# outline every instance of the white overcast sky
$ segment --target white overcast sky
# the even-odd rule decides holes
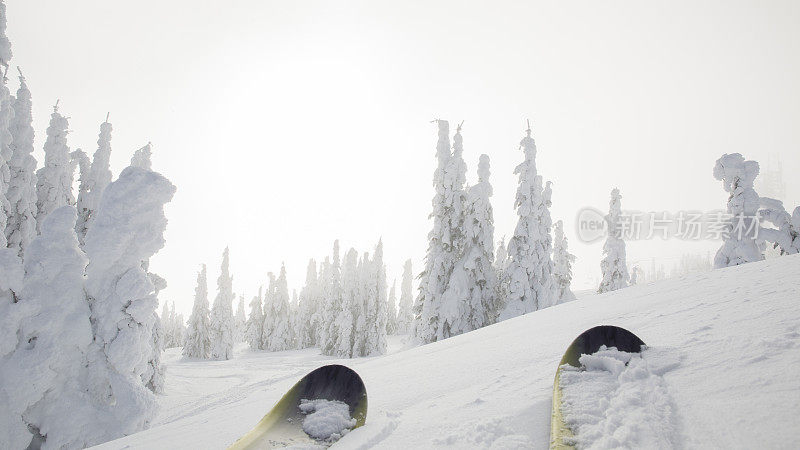
[[[250,297],[285,260],[292,288],[301,288],[308,258],[324,259],[334,241],[369,252],[382,235],[390,278],[399,277],[403,260],[412,258],[418,272],[426,249],[436,141],[435,117],[463,123],[468,180],[474,180],[480,153],[491,156],[496,236],[511,235],[516,221],[513,204],[517,180],[512,171],[522,157],[518,147],[528,117],[533,123],[540,173],[554,184],[552,218],[564,220],[577,261],[574,288],[596,287],[602,243],[580,244],[574,229],[576,212],[585,205],[606,209],[611,187],[621,188],[625,210],[708,210],[724,207],[727,196],[710,172],[721,153],[740,152],[763,163],[771,155],[782,159],[789,207],[800,203],[800,167],[800,3],[792,1],[553,2],[377,1],[349,2],[311,1],[7,0],[8,32],[15,53],[11,64],[22,66],[33,94],[37,156],[41,164],[43,139],[52,105],[60,98],[61,111],[70,117],[70,146],[94,153],[99,125],[109,110],[114,128],[112,170],[118,175],[135,149],[152,140],[154,167],[179,187],[168,209],[167,244],[151,264],[170,284],[160,298],[175,301],[180,312],[190,313],[198,264],[208,263],[212,301],[223,247],[230,245],[235,291]],[[668,267],[683,253],[714,251],[718,242],[657,241],[628,243],[629,263],[654,259]]]

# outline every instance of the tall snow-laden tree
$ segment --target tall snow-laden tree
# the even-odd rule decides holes
[[[445,296],[445,302],[448,302],[448,297],[462,306],[459,321],[460,325],[452,330],[457,333],[471,331],[495,322],[499,313],[495,300],[496,276],[493,265],[494,257],[494,233],[493,214],[490,198],[492,194],[492,187],[489,182],[490,168],[488,155],[480,155],[478,173],[479,182],[469,189],[463,228],[466,245],[463,255],[456,266]]]
[[[625,243],[623,239],[620,219],[621,213],[621,196],[618,189],[614,188],[611,192],[611,198],[609,204],[609,214],[605,217],[608,232],[606,241],[603,248],[603,258],[601,262],[602,281],[598,289],[599,294],[627,287],[630,277],[627,269]]]
[[[366,269],[369,292],[367,299],[366,317],[367,321],[367,336],[365,343],[364,356],[385,354],[387,349],[386,330],[388,319],[386,268],[383,262],[383,242],[379,240],[373,257]]]
[[[8,247],[18,249],[18,253],[21,257],[29,242],[36,236],[36,177],[35,173],[37,162],[32,155],[34,143],[34,130],[32,124],[32,103],[31,94],[21,70],[19,78],[20,83],[13,106],[14,115],[9,127],[12,139],[11,144],[12,155],[9,162],[10,178],[7,193],[7,198],[10,204],[11,213],[8,217],[5,231]]]
[[[245,311],[244,296],[240,295],[234,320],[236,333],[235,334],[235,342],[243,342],[245,338],[246,328],[246,320]]]
[[[376,284],[374,280],[374,273],[371,269],[372,261],[368,252],[364,252],[357,266],[357,278],[355,290],[355,301],[351,310],[354,323],[352,357],[364,356],[369,354],[368,350],[369,346],[367,342],[370,336],[369,330],[371,317],[376,317],[375,310]]]
[[[15,362],[10,360],[15,350],[20,343],[19,333],[21,320],[31,314],[32,309],[29,303],[19,301],[18,293],[22,292],[23,278],[23,265],[15,249],[11,248],[0,247],[0,379],[5,380],[14,377],[8,371],[13,371],[20,366]],[[18,397],[19,392],[16,383],[0,383],[0,414],[0,448],[26,448],[31,439],[31,435],[26,424],[23,419],[23,414],[28,405]]]
[[[333,337],[334,341],[333,350],[328,354],[346,358],[354,358],[355,339],[356,335],[355,322],[357,315],[361,309],[360,281],[358,265],[358,253],[352,247],[345,255],[341,271],[341,294],[340,306],[335,318],[335,322],[337,333]]]
[[[413,272],[411,259],[404,263],[401,285],[401,290],[398,309],[398,327],[397,334],[406,334],[410,332],[413,320],[412,305],[413,301],[412,292]]]
[[[79,195],[77,204],[79,216],[76,228],[80,241],[82,242],[91,223],[93,214],[99,204],[102,193],[105,188],[112,180],[112,174],[110,168],[111,138],[112,126],[108,121],[108,115],[106,121],[101,124],[97,143],[98,147],[93,156],[87,182],[87,191],[83,196]]]
[[[553,263],[551,258],[552,240],[550,232],[552,224],[549,211],[550,203],[550,183],[543,189],[541,176],[537,174],[536,161],[536,146],[529,127],[519,145],[525,156],[524,161],[516,167],[514,173],[520,177],[515,204],[518,220],[513,237],[509,240],[508,251],[510,259],[506,273],[508,285],[504,306],[498,320],[503,320],[550,306],[554,302],[556,290],[553,279]]]
[[[386,331],[387,335],[393,335],[397,334],[398,330],[397,298],[396,291],[396,279],[394,279],[391,287],[389,293],[388,301],[387,320]]]
[[[454,138],[453,154],[450,153],[449,126],[448,121],[438,120],[439,138],[437,145],[437,156],[438,164],[434,174],[433,183],[436,193],[432,201],[433,209],[431,216],[433,220],[433,229],[428,235],[429,245],[426,257],[426,267],[420,275],[419,293],[414,306],[414,314],[413,337],[423,343],[428,343],[449,337],[449,331],[442,328],[441,303],[455,265],[463,250],[464,242],[462,231],[465,175],[466,169],[462,156],[463,147],[459,128]]]
[[[36,174],[37,182],[37,213],[36,220],[38,225],[51,211],[61,206],[70,205],[72,196],[72,175],[70,171],[70,151],[67,144],[68,120],[57,111],[59,106],[55,105],[47,131],[47,136],[44,146],[44,166],[39,169]]]
[[[232,303],[234,298],[233,289],[233,280],[229,270],[229,249],[226,247],[223,253],[221,272],[217,282],[218,290],[210,316],[211,339],[212,343],[211,356],[214,359],[220,359],[227,360],[233,358],[233,349],[235,329],[232,308]]]
[[[758,219],[756,215],[760,205],[760,199],[753,187],[754,182],[759,172],[759,164],[755,161],[745,160],[741,153],[725,154],[716,161],[713,174],[716,179],[722,181],[725,191],[730,193],[727,204],[727,212],[731,216],[726,225],[726,235],[722,247],[718,250],[714,259],[714,268],[722,268],[762,260],[764,247],[763,242],[758,241]]]
[[[262,288],[259,288],[258,296],[253,297],[250,303],[250,313],[246,325],[246,340],[249,346],[253,350],[257,350],[262,349],[264,317],[262,306]]]
[[[153,353],[153,332],[157,305],[156,288],[143,266],[164,244],[164,233],[167,223],[163,207],[174,196],[175,188],[163,175],[137,167],[128,167],[106,189],[96,215],[96,220],[87,234],[84,249],[89,260],[86,272],[85,290],[91,307],[94,339],[89,358],[89,379],[91,396],[104,407],[94,420],[92,429],[103,436],[97,442],[113,439],[139,431],[149,426],[156,409],[155,397],[146,385],[145,375],[151,370],[150,358]]]
[[[297,338],[297,344],[299,348],[308,348],[316,345],[316,329],[319,325],[318,300],[319,296],[317,266],[315,259],[311,259],[308,264],[305,284],[300,293],[295,330],[295,334]]]
[[[323,355],[335,355],[338,337],[339,334],[337,320],[339,313],[342,309],[342,302],[343,292],[339,241],[335,240],[333,247],[333,254],[330,259],[326,258],[323,268],[321,278],[323,281],[323,292],[322,309],[320,328],[320,334],[317,338]]]
[[[271,285],[269,300],[267,303],[268,309],[265,313],[264,332],[266,339],[265,349],[271,351],[283,351],[291,348],[291,333],[289,319],[289,296],[287,282],[285,265],[282,265],[278,278]]]
[[[11,172],[10,163],[13,155],[12,144],[13,139],[10,130],[11,123],[14,117],[13,100],[7,85],[7,79],[4,72],[0,77],[2,77],[0,88],[0,248],[6,248],[7,244],[7,235],[9,231],[7,228],[8,220],[14,213],[11,202],[8,197],[8,191],[10,187],[11,177]]]
[[[41,448],[81,448],[97,443],[93,429],[94,407],[85,395],[86,360],[92,337],[89,306],[83,290],[86,257],[80,249],[74,231],[76,215],[74,208],[65,206],[52,212],[42,225],[42,234],[30,242],[26,252],[24,284],[21,294],[21,302],[26,303],[30,313],[22,320],[19,332],[20,340],[15,351],[6,364],[0,364],[0,376],[4,380],[25,380],[13,384],[11,403],[4,403],[3,408],[20,411],[28,429],[45,441]],[[19,447],[6,447],[6,441],[3,448],[24,448],[27,443]],[[32,436],[28,434],[26,440],[30,441]]]
[[[185,342],[183,348],[182,354],[187,357],[207,359],[211,357],[212,343],[207,281],[207,269],[204,263],[197,277],[197,285],[195,291],[195,297],[192,314],[190,315]]]
[[[553,252],[554,270],[554,276],[558,290],[558,303],[574,300],[575,297],[570,288],[572,277],[572,265],[575,260],[575,256],[568,252],[568,242],[563,230],[563,222],[560,220],[555,223],[554,230],[554,248]]]
[[[509,290],[510,280],[508,274],[508,269],[510,265],[510,260],[507,251],[507,246],[505,242],[505,236],[503,236],[498,245],[495,254],[494,266],[497,280],[495,288],[495,302],[498,309],[498,318],[502,308],[507,304],[506,300]]]

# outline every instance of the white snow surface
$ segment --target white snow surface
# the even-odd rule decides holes
[[[179,349],[168,349],[163,360],[168,367],[165,394],[157,397],[161,409],[150,429],[104,444],[101,448],[167,448],[222,449],[250,430],[295,382],[314,368],[331,363],[343,363],[360,373],[370,398],[366,424],[348,433],[333,446],[342,449],[383,448],[548,448],[553,380],[561,355],[574,338],[590,327],[605,323],[623,327],[637,334],[649,346],[641,361],[650,371],[638,380],[664,389],[672,406],[670,444],[682,448],[794,448],[800,440],[800,383],[796,374],[800,363],[800,255],[789,256],[650,283],[596,295],[578,295],[578,299],[421,347],[406,347],[402,337],[390,336],[388,355],[348,360],[320,356],[317,349],[271,353],[251,351],[239,343],[232,361],[182,360]],[[633,428],[623,442],[642,442],[653,437]],[[649,421],[664,413],[642,407],[640,412]],[[653,440],[642,445],[658,446]],[[603,430],[600,437],[611,438]]]
[[[646,449],[675,448],[677,435],[674,407],[665,382],[661,374],[672,366],[668,358],[665,365],[658,353],[648,350],[640,354],[619,351],[615,348],[608,349],[604,347],[593,355],[582,355],[579,360],[585,371],[565,364],[561,377],[563,413],[566,422],[575,433],[577,448],[598,449],[629,448]]]
[[[299,408],[306,416],[303,420],[302,428],[310,436],[314,439],[335,441],[339,439],[349,431],[356,424],[356,420],[350,416],[349,407],[346,403],[339,401],[323,399],[301,399]]]

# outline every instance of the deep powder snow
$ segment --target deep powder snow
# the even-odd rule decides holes
[[[302,412],[307,415],[303,421],[303,430],[310,436],[316,439],[334,442],[340,438],[356,425],[356,420],[350,416],[349,407],[346,403],[339,401],[323,399],[301,399],[299,407]]]
[[[641,354],[625,352],[603,346],[595,354],[580,356],[581,369],[565,364],[561,371],[562,411],[566,422],[575,433],[575,444],[582,449],[639,448],[674,448],[676,431],[672,401],[659,370],[653,370],[648,363],[648,350]]]

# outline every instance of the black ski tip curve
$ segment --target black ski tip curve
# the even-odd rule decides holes
[[[366,418],[366,409],[367,395],[365,386],[360,376],[350,368],[339,364],[333,364],[320,367],[311,372],[298,382],[298,399],[320,399],[337,400],[349,405],[351,414],[358,422],[358,426],[362,425]]]
[[[574,340],[565,353],[559,365],[568,364],[576,367],[580,367],[579,357],[583,354],[592,354],[596,352],[604,345],[607,347],[616,347],[618,350],[633,353],[640,353],[645,344],[640,338],[628,330],[616,326],[606,325],[600,325],[583,332]]]

